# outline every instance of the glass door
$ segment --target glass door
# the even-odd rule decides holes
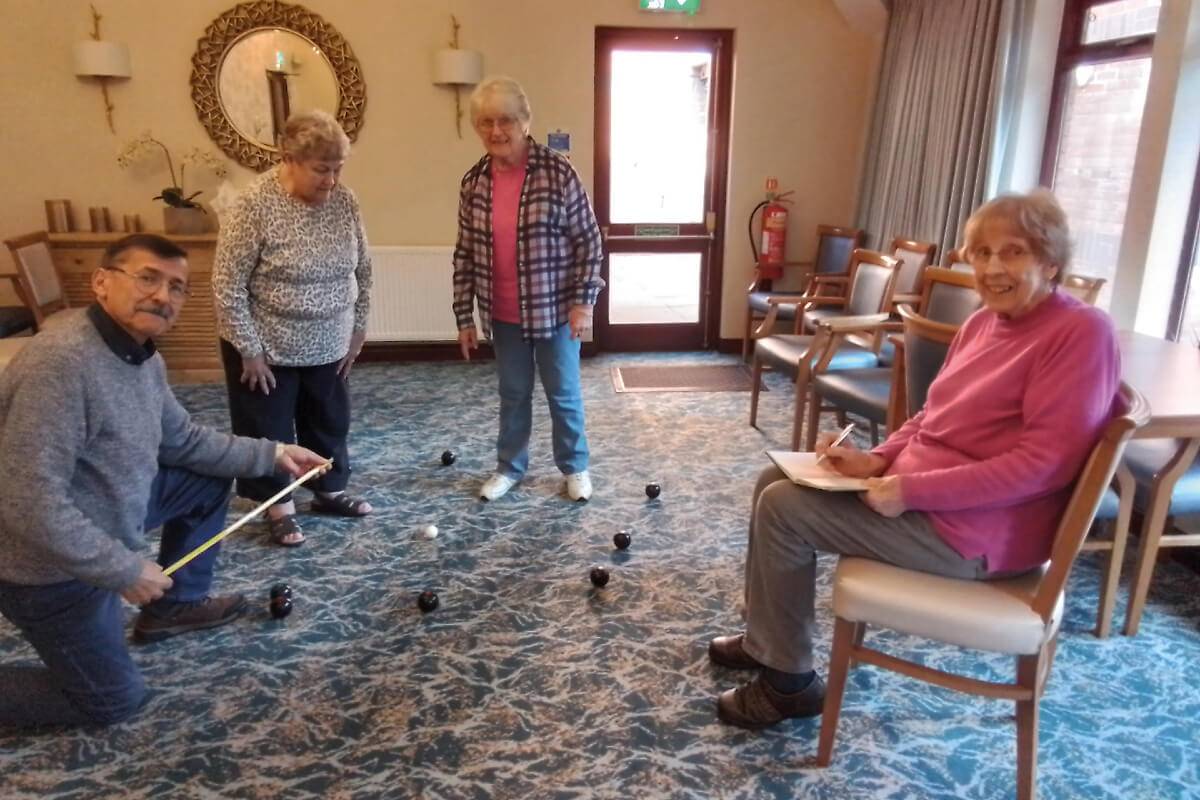
[[[605,350],[662,350],[703,348],[716,345],[720,302],[720,243],[727,169],[731,31],[597,28],[596,43],[596,213],[606,239],[605,290],[595,313],[599,345]]]

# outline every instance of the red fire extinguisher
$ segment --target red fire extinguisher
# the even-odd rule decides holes
[[[778,181],[773,177],[766,180],[766,199],[755,207],[750,216],[749,231],[752,252],[756,260],[759,277],[766,280],[773,280],[782,277],[782,265],[785,259],[786,233],[788,214],[785,204],[793,202],[787,199],[793,192],[777,193]],[[762,209],[761,238],[761,251],[757,249],[753,229],[755,215]]]

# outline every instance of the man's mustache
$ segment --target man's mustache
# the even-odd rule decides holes
[[[157,304],[144,304],[136,307],[137,310],[146,313],[154,314],[159,316],[165,320],[170,321],[173,316],[173,310],[169,306]]]

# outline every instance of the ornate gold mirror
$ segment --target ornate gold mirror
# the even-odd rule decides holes
[[[318,108],[334,114],[353,142],[363,123],[366,95],[361,68],[348,43],[330,24],[301,6],[270,0],[258,0],[237,5],[217,18],[206,30],[193,57],[192,96],[199,118],[215,142],[234,160],[259,172],[278,161],[277,136],[290,112]]]

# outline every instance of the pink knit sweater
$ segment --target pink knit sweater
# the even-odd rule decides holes
[[[925,408],[873,451],[889,462],[885,475],[901,475],[901,491],[908,509],[926,512],[938,533],[964,558],[985,556],[989,572],[1029,569],[1048,559],[1054,534],[1077,475],[1101,431],[1114,412],[1120,377],[1119,352],[1111,320],[1105,313],[1057,291],[1025,315],[1012,321],[983,308],[967,320],[952,343],[944,366],[930,388]]]

